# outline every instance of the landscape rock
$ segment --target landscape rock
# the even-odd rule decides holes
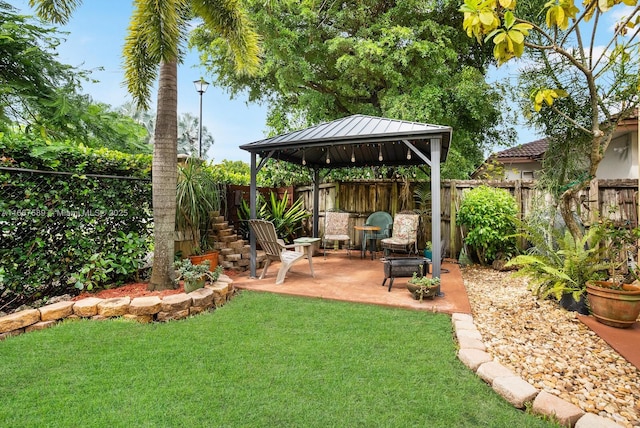
[[[529,279],[525,277],[514,277],[511,273],[494,271],[486,268],[469,267],[463,270],[464,283],[472,310],[474,323],[482,335],[484,343],[495,361],[505,366],[540,391],[545,391],[577,406],[588,414],[579,419],[577,426],[588,415],[592,414],[629,428],[640,426],[640,371],[612,348],[587,326],[578,319],[576,313],[563,310],[554,299],[537,299],[529,288]]]
[[[41,321],[53,321],[68,317],[70,315],[73,313],[74,302],[70,301],[62,301],[48,305],[39,308]]]
[[[535,413],[555,418],[562,426],[569,427],[573,427],[576,422],[584,415],[584,412],[578,407],[552,394],[542,391],[536,397],[533,403],[532,411]]]
[[[105,299],[97,305],[98,310],[98,314],[104,317],[115,317],[122,316],[128,313],[129,308],[131,300],[129,297],[121,297],[115,298]]]
[[[152,314],[126,314],[122,317],[125,319],[136,321],[143,324],[150,323],[154,321],[154,315]]]
[[[6,333],[15,330],[21,329],[28,326],[40,321],[40,311],[36,309],[29,309],[26,310],[7,315],[0,318],[0,333]]]
[[[212,290],[205,287],[206,288],[201,288],[194,291],[188,294],[192,301],[192,306],[207,308],[211,307],[213,304],[214,294]]]
[[[619,424],[610,419],[599,416],[592,413],[587,413],[580,417],[574,426],[576,428],[619,428],[624,425]]]
[[[476,372],[477,375],[490,385],[493,385],[494,380],[499,377],[512,377],[516,376],[512,371],[501,364],[494,361],[490,361],[479,366]]]
[[[189,316],[189,309],[185,309],[183,310],[179,310],[167,312],[162,311],[156,314],[156,320],[162,322],[166,321],[183,319]]]
[[[170,312],[179,311],[187,309],[191,306],[192,302],[192,298],[184,293],[177,294],[166,296],[162,299],[161,312]]]
[[[57,324],[57,321],[53,320],[48,320],[50,321],[42,321],[31,325],[25,328],[25,333],[28,333],[34,331],[41,330],[52,327],[53,326]]]
[[[458,358],[468,367],[475,372],[481,364],[492,361],[492,357],[489,353],[476,349],[460,349],[458,352]]]
[[[155,296],[147,296],[145,297],[138,297],[133,299],[130,304],[129,309],[129,314],[136,315],[153,315],[157,313],[161,310],[162,301],[159,297]]]
[[[98,304],[102,302],[104,299],[93,297],[89,297],[76,301],[73,307],[74,314],[80,317],[92,317],[98,313]]]

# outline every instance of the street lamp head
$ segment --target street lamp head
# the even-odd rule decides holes
[[[207,82],[203,79],[201,78],[198,80],[194,81],[194,84],[197,92],[201,95],[206,92],[207,89],[209,85],[209,82]]]

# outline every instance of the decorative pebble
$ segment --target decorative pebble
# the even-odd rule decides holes
[[[563,310],[556,303],[546,300],[537,300],[528,289],[526,279],[515,277],[509,272],[500,272],[484,268],[470,267],[463,269],[463,275],[473,314],[475,325],[482,336],[488,353],[497,361],[517,374],[537,388],[560,397],[586,411],[611,419],[626,427],[640,427],[640,370],[630,364],[592,331],[578,320],[575,313]]]

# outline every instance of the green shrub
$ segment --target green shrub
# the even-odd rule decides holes
[[[577,303],[587,290],[585,285],[588,280],[602,279],[603,272],[606,272],[607,265],[601,262],[601,255],[598,246],[601,232],[596,228],[592,228],[577,242],[566,229],[563,236],[561,230],[555,229],[547,229],[545,225],[538,224],[534,225],[529,224],[525,228],[525,236],[532,245],[527,252],[512,259],[506,265],[520,267],[516,275],[529,277],[529,288],[536,297],[543,299],[549,297],[559,300],[566,294],[570,294]]]
[[[131,278],[136,274],[143,258],[149,250],[152,221],[151,206],[150,155],[130,155],[104,149],[90,149],[65,143],[53,143],[16,134],[0,135],[0,189],[0,265],[4,269],[0,283],[0,310],[6,310],[42,297],[74,292],[76,288],[86,288],[121,282]]]
[[[516,230],[515,221],[517,210],[515,199],[507,190],[494,188],[483,185],[466,193],[457,214],[457,224],[467,227],[465,242],[475,253],[479,262],[483,264],[491,263],[501,253],[509,255],[515,253],[515,234]]]
[[[285,242],[290,243],[295,239],[302,228],[302,221],[312,215],[304,209],[304,202],[301,197],[288,208],[287,207],[289,199],[288,193],[286,191],[283,198],[279,200],[275,192],[271,191],[269,201],[265,201],[261,194],[258,195],[258,200],[256,212],[256,217],[273,222],[278,237],[283,239]],[[248,203],[243,200],[241,206],[237,209],[238,216],[241,221],[240,229],[244,236],[248,239],[249,232],[246,220],[250,219],[250,208]]]

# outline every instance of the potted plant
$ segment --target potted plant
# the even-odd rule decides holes
[[[416,272],[414,272],[412,278],[408,280],[406,287],[411,293],[415,299],[422,301],[424,297],[433,299],[437,294],[440,286],[440,278],[434,278],[420,275]]]
[[[221,189],[207,170],[203,161],[194,157],[189,157],[183,165],[178,165],[178,176],[176,194],[176,227],[186,235],[190,237],[192,247],[190,252],[196,256],[192,262],[197,264],[205,260],[209,261],[211,270],[216,268],[218,252],[210,249],[208,245],[208,237],[210,222],[210,217],[212,213],[220,210],[221,202]]]
[[[596,226],[601,232],[603,254],[608,255],[609,273],[609,280],[592,280],[586,282],[586,290],[592,313],[596,320],[606,325],[619,328],[630,328],[636,321],[640,312],[640,287],[638,283],[638,267],[632,260],[637,251],[636,243],[640,236],[640,231],[637,227],[632,229],[624,226],[618,226],[608,220]]]
[[[174,268],[176,271],[176,281],[182,280],[184,283],[184,289],[186,293],[191,292],[200,288],[203,288],[207,280],[214,282],[216,281],[222,272],[222,266],[217,266],[213,272],[210,269],[209,261],[204,261],[203,263],[194,265],[189,258],[174,262]]]

